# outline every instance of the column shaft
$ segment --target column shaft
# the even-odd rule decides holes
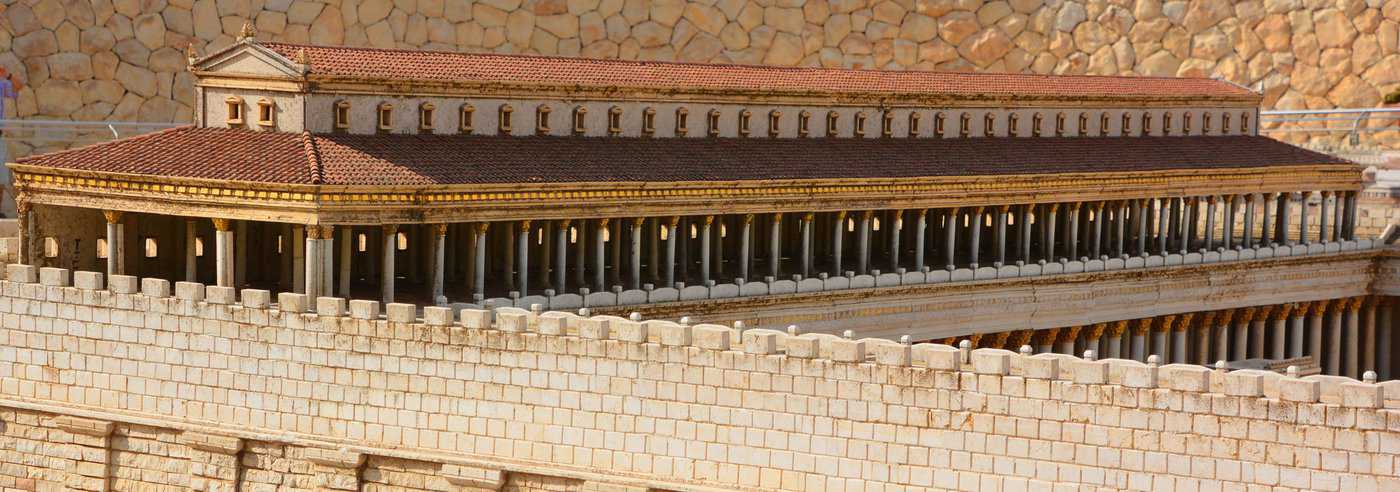
[[[555,245],[553,253],[555,257],[553,266],[554,270],[554,287],[558,293],[564,293],[568,292],[567,271],[568,273],[568,248],[571,231],[571,220],[565,219],[560,221],[556,227],[555,236]]]
[[[975,207],[970,215],[969,227],[970,231],[969,246],[969,266],[972,270],[976,270],[979,266],[980,243],[980,239],[983,222],[983,207]]]
[[[340,259],[339,271],[338,296],[347,299],[352,299],[351,289],[352,271],[353,262],[352,260],[353,250],[353,228],[350,226],[342,226],[341,231],[341,237],[339,247],[339,255]]]
[[[397,225],[385,225],[382,227],[383,233],[383,241],[381,265],[381,297],[384,304],[393,303],[395,298],[395,259],[397,248]],[[482,237],[478,239],[478,260],[484,254],[484,226],[481,232]],[[476,273],[480,279],[484,272],[484,266],[482,262],[478,261]],[[483,282],[479,281],[477,293],[481,293]]]
[[[221,286],[232,286],[234,272],[233,265],[233,252],[231,220],[227,219],[213,219],[216,231],[216,285]]]
[[[769,275],[776,279],[779,278],[781,270],[781,248],[782,244],[781,235],[781,231],[782,213],[773,213],[772,220],[770,228]]]
[[[447,223],[433,224],[429,227],[432,232],[431,240],[433,241],[433,271],[431,295],[433,304],[441,306],[446,304],[445,286],[446,241]],[[522,273],[522,287],[524,284],[524,274]],[[522,243],[528,245],[528,239]],[[522,268],[522,272],[528,269]]]
[[[868,268],[870,256],[869,246],[870,246],[871,219],[872,211],[864,211],[861,216],[858,226],[858,264],[857,273],[863,275],[869,272]]]
[[[475,236],[474,259],[474,272],[473,286],[474,297],[485,298],[485,284],[487,237],[489,222],[479,222],[474,224],[476,232]],[[387,271],[392,272],[392,253],[389,249],[385,254],[385,262],[389,267]],[[392,280],[388,280],[386,295],[386,299],[392,299]],[[567,227],[564,231],[567,235]]]
[[[676,261],[677,243],[679,239],[678,230],[679,217],[671,217],[667,225],[667,243],[666,245],[664,277],[666,287],[672,288],[676,287]]]
[[[846,230],[847,224],[846,211],[841,211],[836,213],[832,231],[832,270],[831,275],[836,276],[843,275],[843,240]]]
[[[902,210],[893,210],[889,215],[888,233],[889,261],[889,272],[893,273],[897,272],[900,264],[900,239],[902,231]]]
[[[1276,193],[1267,193],[1262,196],[1262,221],[1259,242],[1259,246],[1269,246],[1272,242],[1276,240],[1273,236],[1273,215],[1272,210],[1275,203],[1277,202]]]
[[[1304,192],[1299,195],[1301,195],[1300,206],[1299,229],[1298,238],[1299,236],[1299,243],[1305,245],[1310,243],[1308,236],[1308,230],[1309,200],[1314,192]]]
[[[1255,198],[1255,194],[1249,194],[1244,196],[1245,204],[1245,209],[1243,221],[1243,228],[1241,236],[1241,243],[1244,248],[1252,248],[1254,245],[1254,232]]]
[[[711,279],[712,228],[713,224],[714,216],[705,216],[700,232],[701,266],[701,281],[702,285],[707,285]]]
[[[927,209],[918,209],[915,230],[914,263],[913,267],[915,271],[921,271],[926,267],[925,256],[927,221]]]
[[[804,278],[812,275],[813,259],[813,224],[814,214],[810,212],[803,214],[801,226],[801,265],[801,273]]]
[[[1318,242],[1326,243],[1330,241],[1329,226],[1329,221],[1332,214],[1329,212],[1330,200],[1332,193],[1327,191],[1322,191],[1320,196],[1318,224],[1319,228],[1318,235]]]
[[[632,289],[642,289],[642,243],[645,219],[643,218],[637,218],[632,221],[630,240],[630,262],[631,284]]]
[[[1207,196],[1206,219],[1206,223],[1204,237],[1204,247],[1208,250],[1215,250],[1215,233],[1217,205],[1215,196]]]
[[[749,271],[752,260],[752,250],[751,246],[753,214],[747,214],[744,218],[741,231],[740,244],[740,277],[749,280]]]
[[[1006,237],[1008,217],[1008,206],[998,206],[995,217],[995,233],[996,253],[995,266],[1000,266],[1006,264]],[[922,226],[918,237],[922,238]],[[922,224],[922,215],[919,222]]]
[[[1018,257],[1022,262],[1031,263],[1031,248],[1032,238],[1031,229],[1033,226],[1033,216],[1036,205],[1032,204],[1022,205],[1023,208],[1017,226],[1019,245]]]
[[[195,220],[187,219],[185,222],[185,281],[190,282],[198,282],[197,269],[197,224]],[[108,248],[109,263],[111,257],[114,253],[112,246],[111,231],[109,231],[108,238]]]

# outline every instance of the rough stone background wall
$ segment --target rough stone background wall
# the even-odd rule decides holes
[[[1400,2],[1380,0],[1009,0],[757,0],[6,0],[0,7],[0,64],[29,84],[6,112],[11,117],[97,120],[190,121],[194,79],[185,71],[187,45],[203,54],[232,42],[245,21],[255,24],[260,39],[339,45],[573,55],[610,58],[898,69],[967,70],[1009,72],[1219,76],[1266,92],[1266,108],[1370,107],[1380,104],[1383,95],[1400,87]]]

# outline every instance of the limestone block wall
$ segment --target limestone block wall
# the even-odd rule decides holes
[[[202,54],[231,43],[245,22],[256,25],[259,39],[337,45],[575,55],[609,58],[843,67],[1011,72],[1218,76],[1265,92],[1268,108],[1370,107],[1380,104],[1382,95],[1400,87],[1400,3],[1378,0],[1008,0],[832,0],[828,1],[660,0],[17,0],[0,5],[0,64],[29,85],[5,111],[8,117],[180,121],[192,119],[193,78],[185,71],[185,48],[191,45]]]
[[[943,489],[1047,489],[1054,486],[1112,490],[1256,488],[1390,490],[1400,488],[1400,387],[1329,377],[1294,378],[1271,373],[1042,355],[760,330],[737,332],[727,327],[500,309],[494,312],[391,304],[335,299],[271,294],[183,283],[146,279],[62,270],[11,264],[0,293],[0,485],[33,488],[107,480],[113,490],[142,490],[152,479],[208,491],[277,486],[292,490],[466,489],[547,490],[868,490],[891,486]]]

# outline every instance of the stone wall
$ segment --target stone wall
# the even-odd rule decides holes
[[[1036,489],[1082,487],[1104,490],[1243,489],[1392,490],[1400,488],[1400,387],[1322,376],[1296,378],[1274,374],[1012,352],[756,330],[550,313],[536,315],[517,309],[451,311],[405,305],[355,301],[320,298],[312,309],[304,295],[282,294],[274,306],[268,292],[175,283],[116,275],[107,287],[99,274],[10,265],[0,296],[0,486],[31,489],[66,484],[79,488],[142,489],[152,480],[198,490],[258,490],[271,484],[291,490],[465,489],[474,490],[869,490],[895,485],[944,489]]]
[[[1400,3],[1377,0],[1119,0],[1097,1],[1043,0],[841,0],[804,2],[799,0],[479,0],[16,0],[0,5],[0,64],[29,85],[6,114],[28,118],[188,121],[192,118],[193,78],[185,70],[187,45],[203,53],[231,43],[246,21],[256,26],[259,39],[339,45],[574,55],[609,58],[702,61],[782,65],[1011,72],[1218,76],[1266,92],[1266,108],[1370,107],[1379,104],[1384,93],[1400,88]]]

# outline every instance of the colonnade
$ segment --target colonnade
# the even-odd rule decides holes
[[[1306,365],[1308,357],[1325,374],[1358,378],[1366,371],[1375,369],[1383,380],[1392,377],[1398,361],[1393,359],[1395,323],[1400,322],[1400,303],[1391,297],[1369,296],[1169,315],[1039,330],[1023,330],[948,338],[939,342],[955,345],[966,338],[975,346],[1016,350],[1027,344],[1040,353],[1050,352],[1078,355],[1092,349],[1099,358],[1123,358],[1144,361],[1153,354],[1162,362],[1212,365],[1219,361],[1236,363],[1250,359],[1265,359],[1276,364]]]
[[[378,297],[391,302],[401,290],[395,281],[406,278],[425,288],[422,294],[435,303],[495,297],[593,292],[780,279],[920,271],[1169,254],[1270,245],[1336,241],[1354,239],[1355,191],[1322,191],[1169,197],[1080,202],[1008,204],[920,209],[855,210],[619,218],[498,221],[487,222],[376,225],[276,224],[214,219],[217,284],[240,285],[247,265],[241,260],[250,224],[260,224],[253,234],[273,234],[276,243],[282,284],[307,294],[349,296],[354,283],[377,282]],[[123,229],[120,212],[106,212],[108,247],[121,248]],[[108,254],[108,273],[123,273],[122,254]],[[194,278],[193,241],[187,241],[186,277]]]

